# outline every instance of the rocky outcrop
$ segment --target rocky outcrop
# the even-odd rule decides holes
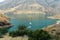
[[[60,14],[56,14],[56,15],[48,17],[48,18],[55,19],[60,19]]]
[[[45,28],[42,29],[48,32],[53,35],[56,35],[60,37],[60,23],[58,24],[54,24],[49,26]]]
[[[0,14],[0,28],[5,27],[3,26],[7,27],[11,26],[11,23],[9,22],[9,18],[5,16],[2,14]]]

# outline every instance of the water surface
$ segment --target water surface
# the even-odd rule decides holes
[[[16,30],[17,29],[19,25],[26,25],[27,27],[28,28],[32,30],[40,29],[48,26],[56,23],[57,20],[55,19],[49,19],[44,17],[44,15],[39,16],[41,15],[37,16],[39,15],[16,15],[12,16],[11,14],[12,19],[11,17],[11,22],[14,26],[13,27],[9,29],[9,31],[14,30]],[[10,16],[10,15],[9,14],[9,16]]]

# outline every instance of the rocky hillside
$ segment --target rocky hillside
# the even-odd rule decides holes
[[[59,14],[52,16],[48,17],[48,18],[55,19],[60,19],[60,14]]]
[[[9,18],[5,16],[2,14],[0,14],[0,28],[4,26],[8,27],[9,26],[11,25],[9,21]]]
[[[2,10],[5,14],[10,13],[16,14],[29,13],[44,13],[42,14],[46,13],[49,15],[55,13],[56,13],[55,10],[55,8],[53,7],[49,7],[54,5],[56,5],[52,3],[54,2],[51,0],[52,1],[46,0],[48,1],[42,0],[12,0],[8,1],[10,0],[6,0],[2,3],[0,3],[0,10]],[[50,6],[48,6],[49,3]],[[56,1],[55,0],[55,2],[56,2]],[[48,9],[49,9],[49,10],[48,11]],[[49,12],[50,13],[48,13],[48,12]]]
[[[6,15],[14,14],[12,15],[17,14],[32,14],[35,13],[33,14],[37,13],[35,14],[40,13],[38,14],[43,13],[41,14],[46,15],[46,17],[55,15],[60,13],[60,7],[59,3],[60,5],[60,0],[5,0],[5,1],[0,3],[0,11],[1,11]]]
[[[49,13],[47,13],[48,15],[58,13],[56,14],[60,13],[60,0],[6,0],[2,3],[0,3],[0,10],[6,11],[4,12],[7,13],[18,13],[18,14],[23,12],[34,12],[32,13],[36,12],[40,12],[40,11],[44,12],[45,11]],[[31,10],[32,10],[33,11],[31,11]]]
[[[57,23],[49,26],[46,28],[43,29],[53,35],[56,35],[60,37],[60,21],[57,21]]]

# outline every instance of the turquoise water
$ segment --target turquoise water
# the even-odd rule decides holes
[[[55,19],[48,19],[45,15],[41,14],[22,14],[16,15],[18,14],[11,14],[13,13],[7,15],[12,18],[11,19],[10,22],[11,20],[11,22],[14,26],[9,29],[9,31],[16,30],[17,30],[18,26],[21,25],[26,25],[28,29],[34,30],[43,28],[56,23],[57,20]]]
[[[53,19],[38,19],[34,20],[36,19],[32,20],[23,20],[15,19],[11,19],[11,22],[14,26],[13,27],[9,29],[9,31],[16,30],[17,30],[19,24],[20,25],[26,25],[27,27],[28,28],[32,30],[40,29],[48,26],[56,23],[57,20]]]

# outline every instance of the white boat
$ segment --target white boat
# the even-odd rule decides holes
[[[28,23],[31,24],[32,24],[32,22]]]
[[[31,28],[33,26],[29,26],[26,28]],[[32,25],[32,22],[29,22],[30,25]]]

